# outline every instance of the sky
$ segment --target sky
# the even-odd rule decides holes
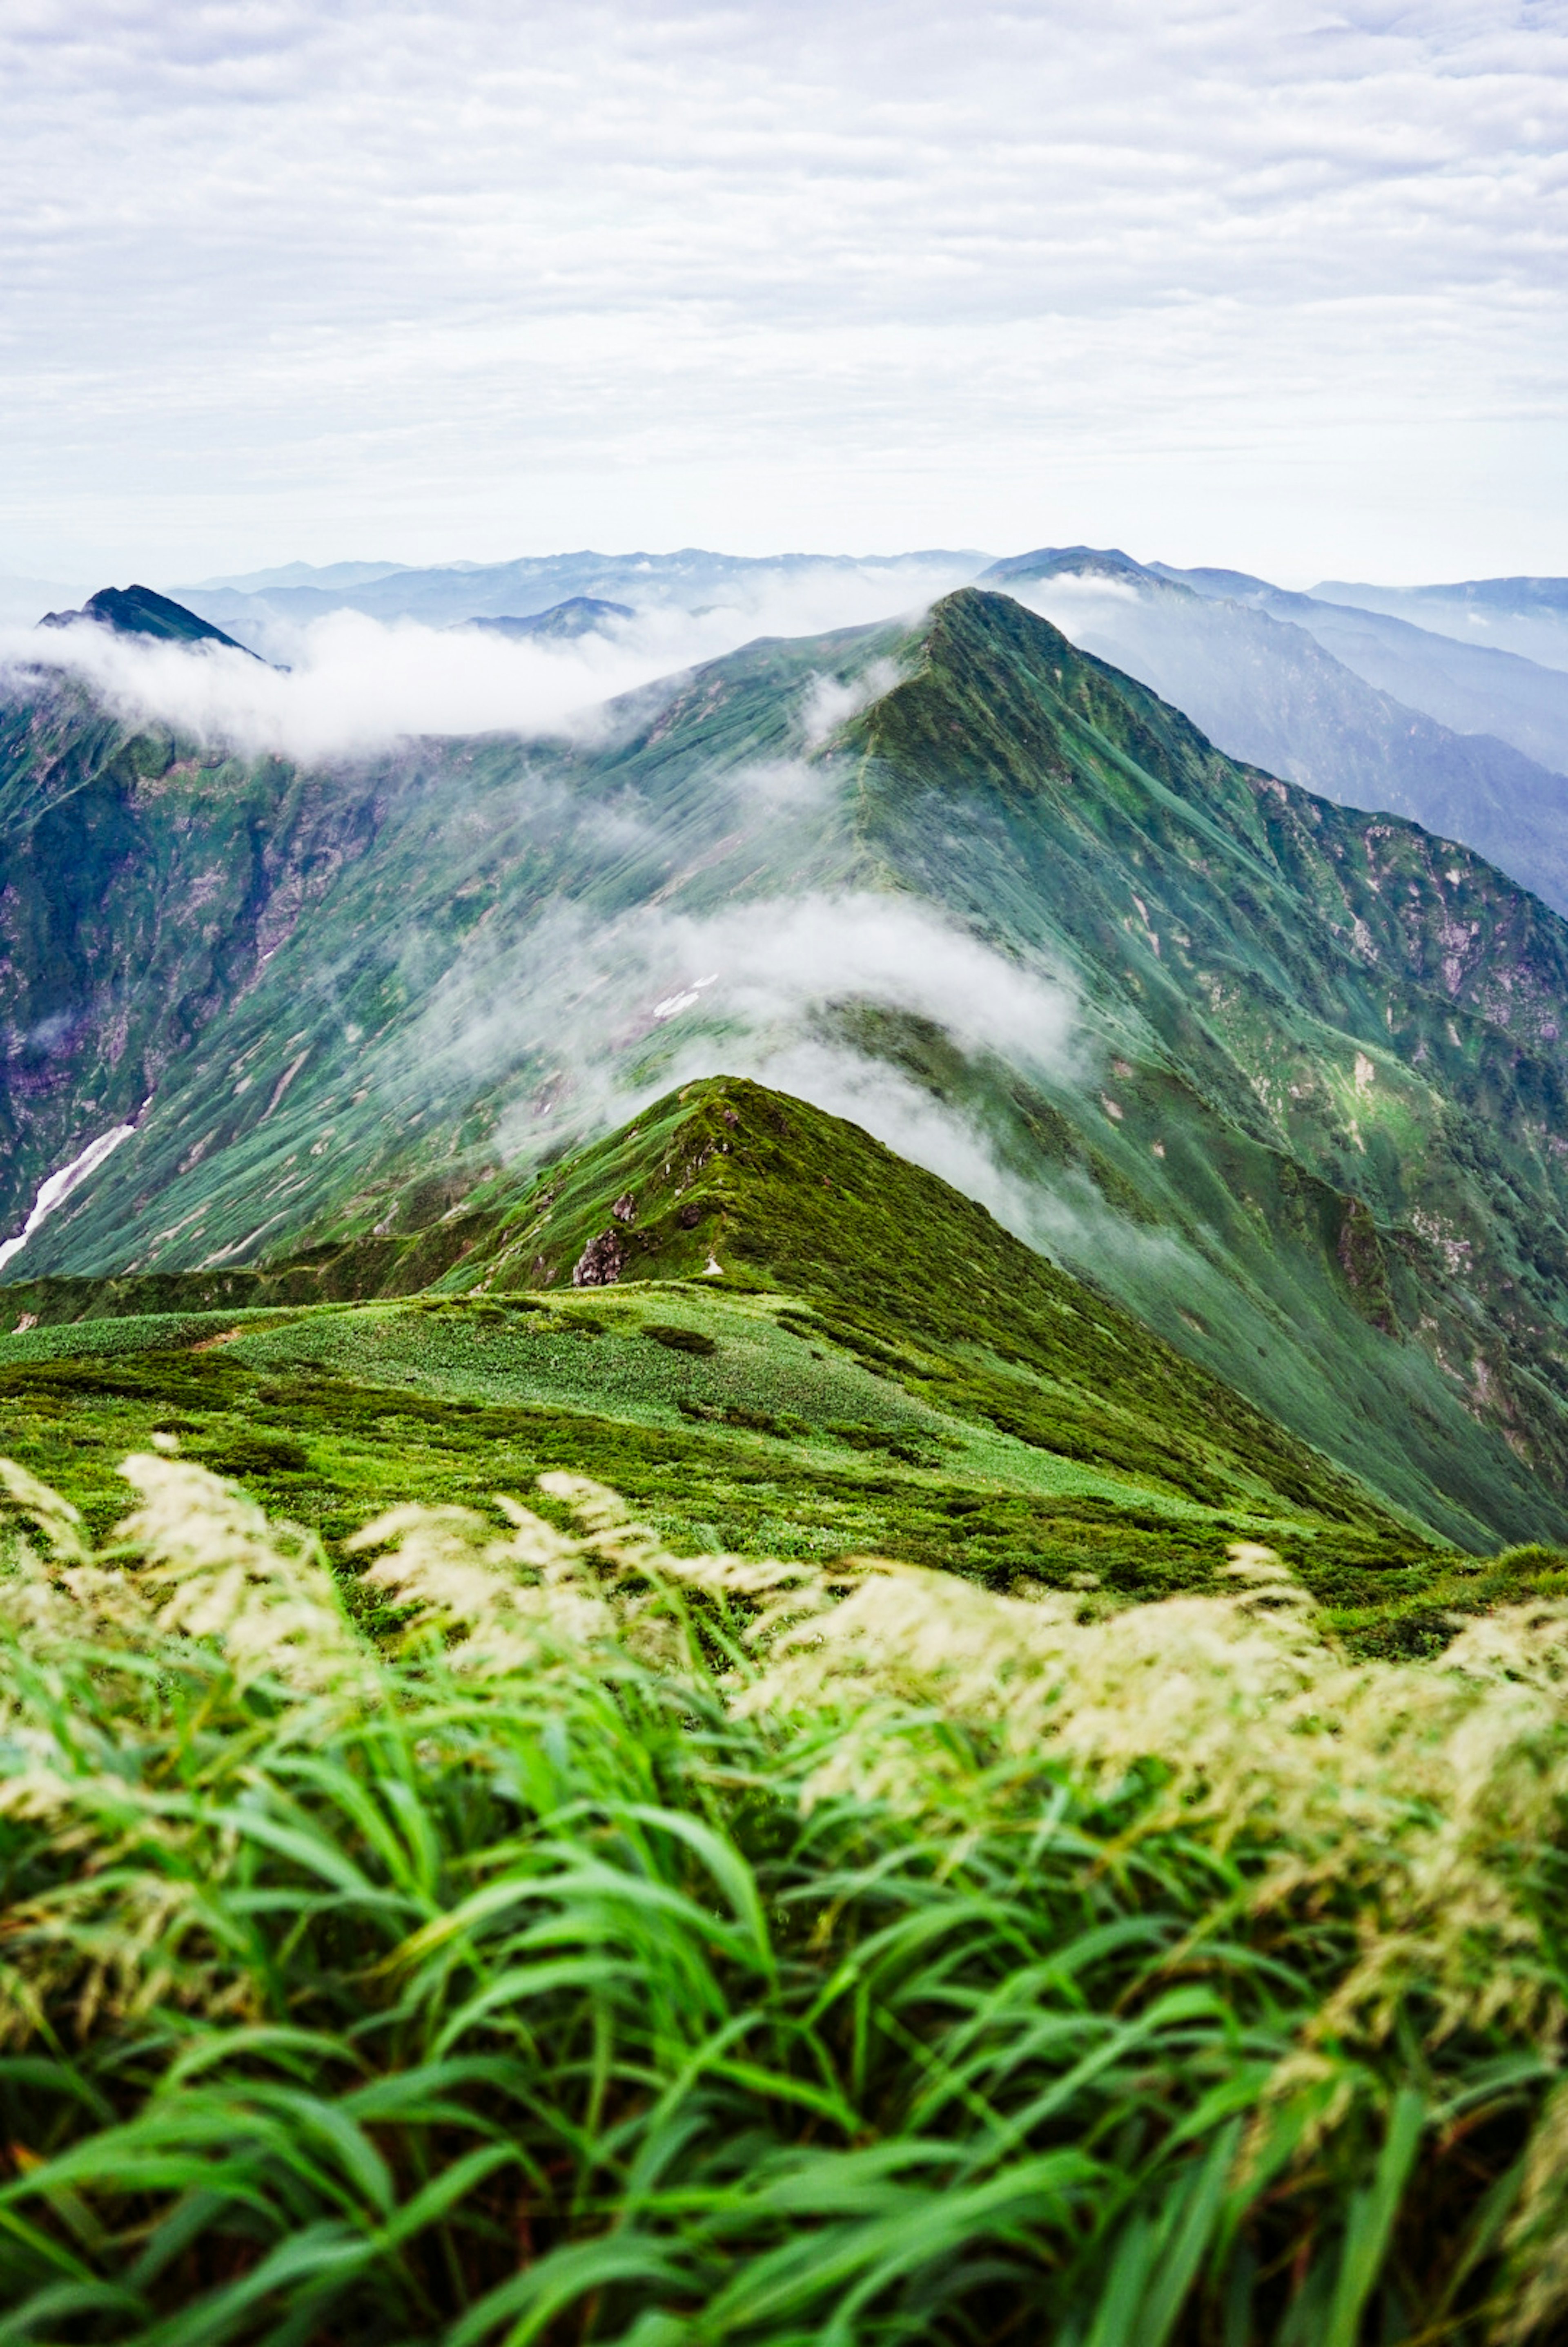
[[[0,572],[82,583],[172,582],[298,559],[489,560],[578,547],[868,552],[1090,542],[1174,562],[1230,564],[1293,584],[1567,571],[1568,0],[1318,6],[1293,0],[779,0],[730,6],[557,0],[5,0],[0,8]]]

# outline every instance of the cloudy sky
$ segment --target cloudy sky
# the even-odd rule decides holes
[[[651,0],[2,0],[0,571],[73,579],[187,578],[297,559],[488,559],[577,546],[846,550],[1117,542],[1143,558],[1240,564],[1300,584],[1322,575],[1409,579],[1568,569],[1565,134],[1568,129],[1568,1],[1010,0],[750,0],[727,8]]]

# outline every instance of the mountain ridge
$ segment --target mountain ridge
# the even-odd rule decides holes
[[[0,836],[31,900],[80,885],[68,928],[102,1007],[25,993],[30,948],[11,931],[13,1024],[59,1028],[10,1064],[14,1212],[80,1134],[83,1101],[111,1123],[122,1091],[156,1079],[139,1130],[11,1266],[14,1282],[34,1274],[235,1263],[365,1238],[433,1184],[441,1214],[475,1211],[682,1071],[819,1070],[824,1106],[864,1099],[891,1139],[1002,1207],[1032,1241],[1412,1514],[1471,1545],[1556,1526],[1568,1478],[1563,1395],[1563,1174],[1548,1140],[1563,1129],[1564,925],[1465,848],[1339,807],[1222,756],[1186,719],[1004,596],[964,589],[923,621],[748,647],[624,704],[596,744],[424,743],[317,774],[131,733],[70,695],[7,712]],[[980,1025],[849,947],[861,931],[884,957],[952,953]],[[826,972],[767,1008],[762,966],[819,901],[809,956]],[[109,858],[40,870],[36,840],[67,798],[75,840],[102,832]],[[196,874],[234,868],[195,935],[178,916]],[[101,959],[136,908],[135,984]],[[1045,1032],[1070,1003],[1068,1056]],[[1011,988],[1010,1027],[984,1005]]]
[[[66,628],[77,623],[96,624],[125,636],[185,644],[211,642],[257,657],[245,646],[188,607],[144,586],[134,584],[124,589],[107,588],[96,591],[80,610],[46,612],[38,623],[41,627]]]
[[[1467,662],[1453,648],[1400,622],[1336,611],[1235,573],[1177,574],[1166,565],[1145,566],[1118,552],[1076,548],[1016,558],[987,576],[1064,628],[1077,643],[1129,671],[1189,713],[1209,737],[1234,755],[1349,805],[1392,813],[1466,842],[1562,910],[1568,907],[1568,777],[1540,764],[1519,743],[1568,753],[1568,679],[1512,661],[1535,692],[1522,716],[1513,679],[1502,694],[1452,675]],[[1468,666],[1510,665],[1511,656],[1477,649]],[[1469,725],[1475,716],[1496,717],[1509,739]],[[1443,691],[1431,692],[1432,651],[1442,653]],[[1458,732],[1430,712],[1432,702],[1464,723]],[[1411,657],[1390,635],[1418,646],[1413,677]],[[1397,684],[1414,686],[1408,702],[1398,698]]]

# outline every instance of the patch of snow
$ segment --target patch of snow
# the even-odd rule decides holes
[[[33,1206],[20,1233],[0,1245],[0,1268],[12,1259],[26,1244],[48,1215],[103,1163],[115,1149],[136,1131],[135,1123],[123,1123],[93,1142],[66,1165],[46,1178],[38,1190]]]
[[[718,973],[714,972],[693,982],[688,988],[665,999],[654,1005],[651,1015],[655,1020],[664,1020],[691,1007],[697,999],[702,991],[716,983]]]

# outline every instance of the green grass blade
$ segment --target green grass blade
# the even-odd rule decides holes
[[[1322,2347],[1356,2347],[1362,2312],[1378,2280],[1404,2188],[1419,2150],[1425,2117],[1425,2100],[1416,2089],[1406,2086],[1396,2095],[1371,2186],[1352,2199]]]

